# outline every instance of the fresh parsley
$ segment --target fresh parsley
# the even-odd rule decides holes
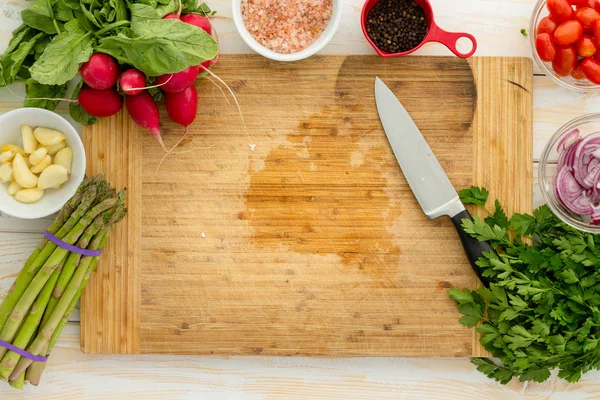
[[[481,188],[473,186],[469,189],[464,189],[459,192],[460,200],[465,204],[473,204],[482,207],[484,207],[488,199],[489,193],[486,188]]]
[[[451,288],[447,293],[458,304],[458,311],[463,315],[459,321],[467,327],[475,327],[481,335],[480,342],[499,362],[484,357],[471,360],[480,372],[504,384],[514,377],[522,381],[542,382],[549,378],[552,370],[558,368],[560,377],[570,382],[577,382],[585,372],[600,368],[600,273],[597,267],[600,263],[600,236],[581,232],[563,223],[544,205],[532,214],[515,214],[508,219],[500,203],[496,201],[494,211],[485,219],[476,218],[472,221],[463,220],[463,228],[475,238],[490,241],[497,251],[486,253],[477,263],[491,283],[490,287],[475,290]],[[462,201],[484,207],[489,193],[486,189],[474,187],[460,192]]]

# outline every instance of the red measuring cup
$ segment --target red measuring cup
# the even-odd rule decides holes
[[[379,49],[369,36],[366,29],[366,24],[369,12],[379,0],[367,0],[362,8],[361,19],[361,25],[364,36],[379,55],[383,57],[391,57],[407,55],[414,52],[420,48],[426,43],[431,42],[438,42],[444,45],[457,56],[463,58],[467,58],[473,55],[477,48],[477,42],[473,35],[466,33],[462,33],[448,32],[440,28],[435,22],[432,8],[429,0],[415,0],[416,3],[422,7],[428,22],[428,32],[422,42],[414,48],[404,52],[394,53],[389,53]],[[467,53],[461,53],[456,46],[458,40],[464,37],[468,39],[472,42],[472,49]]]

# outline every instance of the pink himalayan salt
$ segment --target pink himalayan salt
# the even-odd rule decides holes
[[[295,53],[311,45],[322,34],[331,18],[333,7],[332,0],[242,0],[241,8],[246,28],[259,43],[278,53]]]

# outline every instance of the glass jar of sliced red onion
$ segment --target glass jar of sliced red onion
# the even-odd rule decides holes
[[[574,119],[562,127],[548,142],[540,160],[539,181],[543,196],[552,211],[564,222],[580,230],[592,233],[600,233],[600,114],[591,114]]]

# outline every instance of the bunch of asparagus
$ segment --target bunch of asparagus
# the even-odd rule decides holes
[[[99,257],[85,256],[65,250],[44,238],[28,259],[8,293],[0,306],[0,339],[35,356],[45,356],[49,354],[61,333],[83,290],[97,264]],[[126,190],[115,193],[101,174],[95,177],[88,178],[82,183],[74,197],[68,201],[58,214],[48,231],[64,242],[87,250],[102,250],[107,240],[112,226],[123,219],[127,211],[125,206]],[[33,385],[38,385],[46,362],[35,362],[3,347],[0,347],[0,378],[10,382],[11,386],[22,389],[26,380]]]

